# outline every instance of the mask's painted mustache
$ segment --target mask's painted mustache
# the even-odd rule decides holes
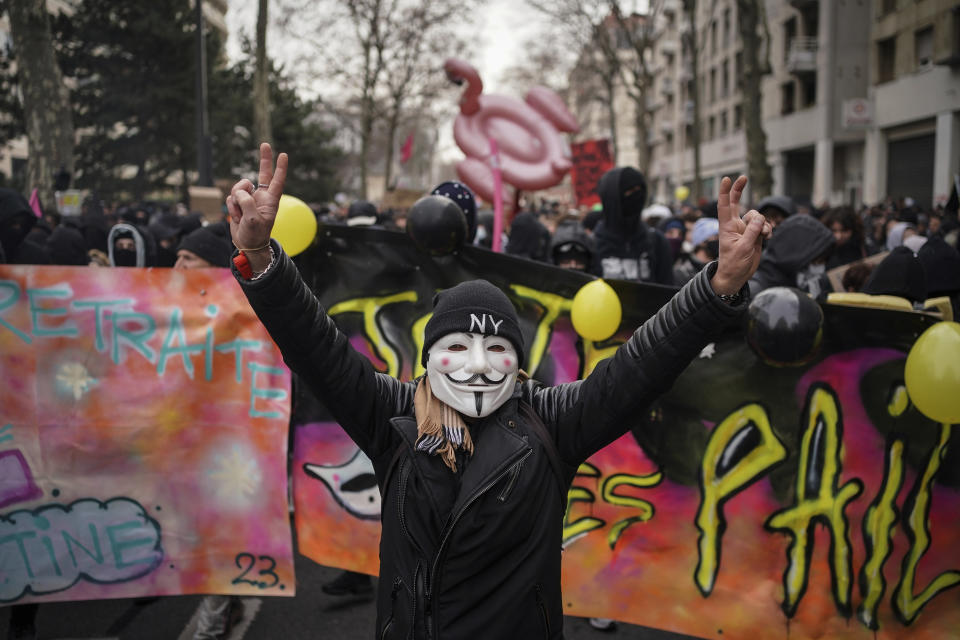
[[[507,377],[505,373],[500,379],[496,380],[490,378],[484,374],[480,373],[477,373],[464,380],[458,380],[449,374],[445,374],[448,379],[453,383],[462,385],[465,384],[471,384],[481,380],[484,384],[493,385],[501,383]]]

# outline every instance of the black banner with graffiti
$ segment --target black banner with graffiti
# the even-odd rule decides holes
[[[818,304],[785,291],[754,300],[752,312],[742,325],[728,328],[701,352],[668,393],[624,429],[624,436],[583,464],[570,492],[564,528],[563,598],[568,614],[607,617],[704,637],[761,637],[944,638],[960,629],[953,587],[960,582],[960,532],[954,516],[960,506],[960,454],[949,425],[937,424],[913,408],[904,385],[904,360],[915,340],[936,318],[920,314]],[[674,294],[674,288],[610,281],[624,309],[619,332],[601,344],[579,338],[569,319],[574,294],[591,279],[581,274],[472,247],[438,258],[419,253],[404,234],[376,229],[324,227],[312,247],[295,259],[304,277],[351,343],[381,370],[405,380],[421,374],[419,351],[434,292],[479,276],[501,288],[517,306],[527,351],[524,369],[543,383],[558,384],[585,376]],[[295,383],[293,428],[294,486],[300,550],[320,563],[376,573],[380,502],[371,464],[309,394]]]

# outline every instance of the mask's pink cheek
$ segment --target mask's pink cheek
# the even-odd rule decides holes
[[[449,359],[447,358],[442,358],[441,361],[441,365],[445,367],[449,366]]]
[[[508,358],[505,358],[503,362],[504,366],[504,367],[509,369],[512,365],[512,361]]]

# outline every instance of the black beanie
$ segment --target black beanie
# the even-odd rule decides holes
[[[229,231],[224,222],[218,222],[195,230],[186,235],[179,244],[178,249],[190,251],[216,267],[229,267],[232,248],[229,238]]]
[[[510,341],[517,351],[518,362],[522,363],[524,359],[523,337],[519,327],[516,311],[510,300],[501,290],[485,280],[479,279],[462,283],[435,294],[433,315],[426,325],[421,363],[426,366],[429,348],[440,338],[454,332],[477,333],[487,336],[494,335],[502,337]]]
[[[861,291],[873,295],[889,295],[902,297],[912,302],[923,302],[927,296],[927,285],[924,269],[921,262],[909,248],[901,246],[893,250],[875,267]]]

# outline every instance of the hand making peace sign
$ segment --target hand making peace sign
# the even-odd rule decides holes
[[[257,186],[247,179],[241,179],[231,188],[231,194],[225,199],[229,215],[231,235],[234,245],[248,255],[260,251],[266,251],[269,246],[270,235],[278,209],[280,197],[283,191],[288,165],[288,156],[284,153],[279,154],[274,171],[272,147],[267,143],[261,143],[260,148],[260,162]]]
[[[747,183],[747,177],[742,175],[734,182],[727,176],[721,180],[718,203],[719,237],[719,254],[717,270],[711,280],[712,287],[718,295],[735,295],[757,270],[762,253],[762,240],[770,237],[772,230],[770,224],[766,222],[764,216],[755,210],[751,210],[741,218],[739,214],[739,204],[742,192]]]

